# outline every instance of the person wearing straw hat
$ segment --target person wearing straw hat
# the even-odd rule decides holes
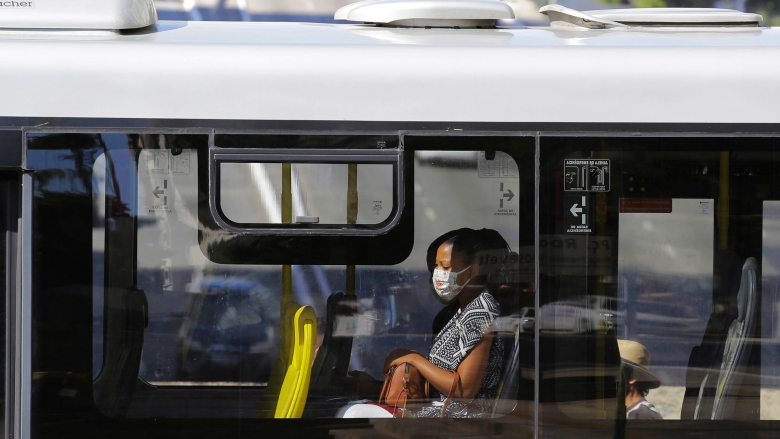
[[[654,389],[660,387],[660,380],[648,370],[650,359],[650,354],[642,344],[629,340],[617,340],[626,383],[626,394],[625,398],[626,412],[626,419],[663,419],[659,411],[649,402],[645,398],[650,389]]]

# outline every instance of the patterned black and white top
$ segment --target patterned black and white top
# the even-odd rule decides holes
[[[466,356],[491,329],[493,321],[500,313],[500,305],[487,291],[484,291],[463,309],[459,309],[434,339],[428,359],[434,365],[445,370],[455,370]],[[447,408],[445,416],[457,418],[475,418],[489,416],[496,397],[502,370],[504,344],[497,334],[493,339],[485,372],[481,387],[473,400],[467,403],[453,400]],[[442,407],[447,395],[440,395],[439,400],[418,409],[413,413],[415,417],[440,417]],[[431,391],[435,390],[431,385]]]

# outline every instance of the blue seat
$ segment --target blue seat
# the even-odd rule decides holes
[[[759,268],[756,259],[751,257],[746,260],[743,266],[738,298],[738,316],[731,324],[725,344],[723,358],[715,390],[711,419],[716,420],[737,418],[735,409],[743,392],[741,388],[747,375],[752,348],[751,340],[755,334],[757,323],[757,303],[759,295]],[[708,381],[709,374],[703,385]]]
[[[747,404],[745,397],[749,397],[751,392],[756,393],[746,382],[752,354],[754,353],[752,339],[756,332],[760,274],[756,258],[746,258],[741,271],[737,301],[737,315],[729,327],[725,341],[716,342],[706,333],[702,345],[694,348],[689,363],[688,378],[695,378],[699,384],[685,392],[696,391],[695,406],[691,407],[692,412],[683,408],[684,417],[690,419],[734,419],[757,418],[758,412],[751,407],[755,404]],[[708,324],[708,332],[711,326],[718,326]]]

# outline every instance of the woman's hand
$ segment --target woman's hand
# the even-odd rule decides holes
[[[482,384],[494,336],[493,332],[484,335],[474,348],[463,359],[457,369],[459,380],[455,382],[455,388],[453,389],[454,376],[450,371],[444,370],[434,365],[425,357],[416,352],[401,348],[392,351],[387,357],[384,364],[385,375],[390,368],[405,363],[409,363],[417,368],[427,381],[443,394],[456,398],[467,400],[474,398],[478,392]]]
[[[419,359],[423,359],[424,357],[418,353],[413,352],[408,354],[398,357],[391,361],[389,365],[385,368],[385,374],[391,368],[400,365],[404,363],[408,363],[416,367],[416,363],[417,363]]]
[[[391,364],[397,359],[408,355],[414,352],[414,351],[404,348],[397,348],[388,354],[384,362],[383,371],[386,375],[390,367],[398,364]]]

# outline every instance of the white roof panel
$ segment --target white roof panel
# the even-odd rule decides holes
[[[505,122],[714,123],[779,123],[780,103],[780,31],[771,28],[610,30],[573,30],[550,28],[493,29],[479,30],[378,28],[373,26],[275,23],[159,22],[154,31],[86,36],[0,31],[0,116],[44,117],[270,120]]]

